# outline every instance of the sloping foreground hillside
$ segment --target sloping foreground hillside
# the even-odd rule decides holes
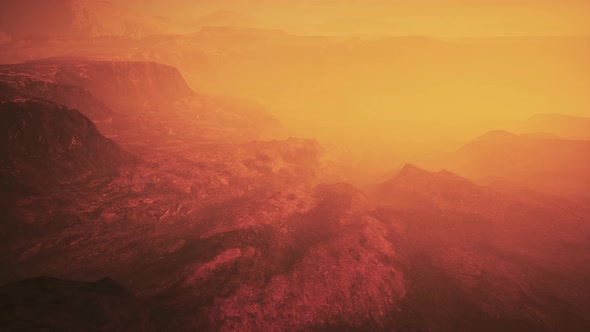
[[[94,124],[78,111],[45,100],[15,97],[8,100],[0,101],[0,152],[2,159],[0,166],[0,178],[3,183],[2,192],[10,192],[20,186],[31,187],[61,183],[75,183],[83,178],[114,173],[120,166],[133,162],[133,157],[121,149],[112,141],[101,135]]]

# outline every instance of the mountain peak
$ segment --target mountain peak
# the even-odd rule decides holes
[[[397,174],[396,177],[400,177],[412,175],[425,175],[431,172],[429,172],[423,169],[418,167],[415,165],[410,163],[406,163],[400,170]]]
[[[478,185],[467,179],[446,170],[442,170],[438,172],[432,172],[424,170],[411,164],[406,164],[395,177],[381,185],[378,191],[383,200],[391,203],[397,205],[416,207],[430,205],[445,209],[449,208],[458,209],[463,209],[470,212],[487,211],[483,208],[484,202],[496,202],[498,194],[489,188]]]
[[[505,130],[492,130],[478,137],[476,140],[489,140],[508,139],[513,138],[518,136],[520,136],[516,134]]]
[[[393,179],[386,182],[394,182],[400,185],[406,185],[411,186],[426,182],[446,183],[448,184],[455,183],[470,184],[472,182],[447,170],[442,170],[438,172],[433,172],[425,170],[412,164],[406,163]]]

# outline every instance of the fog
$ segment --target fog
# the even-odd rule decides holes
[[[173,45],[169,50],[171,59],[160,58],[181,68],[191,86],[198,91],[238,97],[258,102],[275,115],[294,136],[316,138],[327,144],[339,146],[355,155],[362,162],[378,166],[381,171],[407,161],[423,162],[439,153],[457,148],[467,141],[493,129],[512,129],[515,123],[539,113],[556,113],[589,116],[590,97],[586,92],[590,86],[590,40],[583,36],[590,34],[588,3],[581,1],[468,2],[452,1],[418,2],[296,1],[258,2],[178,3],[162,8],[164,13],[195,23],[193,40],[199,52],[208,53],[206,64],[196,65],[195,60],[175,52]],[[225,28],[201,27],[204,23]]]
[[[590,60],[590,2],[586,0],[250,0],[110,0],[0,0],[0,216],[4,216],[0,245],[0,330],[263,331],[589,331],[590,303]]]
[[[65,15],[60,7],[37,8],[25,25],[11,19],[5,23],[5,30],[27,32],[25,38],[33,38],[35,29],[46,23],[53,28],[41,29],[43,33],[75,37],[83,46],[46,46],[38,56],[57,56],[90,53],[163,63],[177,68],[196,92],[241,99],[261,105],[281,122],[289,136],[315,138],[371,167],[367,172],[383,172],[407,162],[424,163],[441,153],[455,149],[492,129],[514,129],[517,123],[539,113],[553,113],[590,116],[590,47],[589,4],[584,1],[524,1],[520,2],[464,1],[269,1],[158,1],[96,3],[82,8],[89,21],[74,21],[71,26],[63,18],[57,26],[54,21],[59,15],[42,15],[47,11]],[[133,47],[122,46],[121,42],[84,43],[83,38],[122,33],[138,38]],[[26,6],[24,2],[12,1],[12,6]],[[120,20],[129,20],[132,24],[120,25]]]

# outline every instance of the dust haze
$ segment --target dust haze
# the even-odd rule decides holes
[[[358,1],[238,0],[196,1],[0,0],[0,146],[1,214],[7,216],[0,234],[2,254],[0,327],[15,328],[24,322],[51,329],[112,330],[125,325],[136,331],[185,330],[280,330],[581,331],[589,328],[590,269],[590,93],[590,3],[582,0],[500,1],[482,0]],[[38,303],[52,303],[43,289],[67,300],[44,306]],[[68,315],[72,320],[55,321],[55,315]]]

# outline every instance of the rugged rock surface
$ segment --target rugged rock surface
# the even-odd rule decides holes
[[[54,322],[51,315],[69,313],[63,323],[108,329],[130,319],[139,330],[163,326],[170,331],[218,330],[290,330],[547,331],[588,330],[590,282],[589,258],[590,210],[582,204],[537,193],[497,191],[447,171],[430,172],[408,165],[369,195],[347,183],[322,183],[322,146],[314,140],[298,139],[252,142],[261,128],[274,122],[249,104],[193,94],[175,70],[152,63],[71,59],[54,59],[0,68],[3,99],[1,117],[3,179],[40,187],[25,194],[8,185],[0,202],[0,267],[1,283],[45,275],[78,280],[96,280],[97,276],[110,275],[165,314],[152,321],[152,310],[111,282],[73,283],[43,278],[0,288],[8,302],[0,328],[17,325],[10,317]],[[584,161],[582,151],[548,138],[520,137],[505,133],[493,133],[467,150],[478,157],[487,156],[485,147],[508,141],[502,147],[529,161],[546,147],[557,160]],[[69,108],[30,96],[42,96],[108,119],[113,115],[109,134],[140,158],[132,167],[117,163],[118,147],[100,135],[89,119]],[[506,151],[493,159],[504,158],[500,163],[476,165],[505,170],[519,166]],[[189,38],[203,40],[228,31],[212,28]],[[236,40],[247,44],[261,36],[256,31],[237,34]],[[45,295],[62,303],[47,309],[34,303]],[[29,311],[19,311],[22,296]],[[77,317],[88,314],[83,323]],[[282,35],[264,37],[282,39]]]
[[[175,68],[150,62],[140,62],[63,58],[42,60],[21,64],[0,66],[0,96],[24,95],[43,98],[77,109],[97,123],[101,130],[121,144],[134,145],[168,145],[180,142],[223,141],[227,142],[246,141],[263,137],[276,137],[280,132],[280,124],[259,106],[242,101],[196,94],[191,90],[180,73]]]
[[[107,122],[112,121],[113,111],[89,92],[88,89],[78,86],[64,84],[36,78],[22,73],[14,77],[10,77],[2,72],[0,80],[0,97],[4,99],[10,98],[16,96],[27,96],[49,100],[59,104],[66,105],[71,108],[78,110],[95,122]]]
[[[52,83],[68,87],[80,87],[86,89],[97,98],[113,109],[125,109],[128,113],[138,107],[153,108],[160,106],[173,104],[190,98],[194,95],[179,72],[175,68],[150,62],[135,62],[100,60],[96,60],[76,58],[53,59],[39,60],[22,64],[0,66],[0,78],[6,84],[22,93],[27,92],[34,94],[46,93],[43,88],[48,84],[50,89]]]
[[[589,290],[584,281],[590,274],[590,270],[578,267],[587,257],[576,256],[573,252],[588,252],[588,243],[584,238],[588,231],[589,210],[569,201],[560,201],[548,196],[537,195],[533,201],[492,190],[445,171],[434,173],[407,164],[397,176],[381,185],[377,194],[384,204],[373,212],[374,217],[392,224],[397,231],[393,237],[400,255],[406,282],[407,294],[401,304],[401,312],[398,326],[404,329],[447,331],[460,330],[508,331],[549,331],[565,329],[581,330],[588,325],[585,321],[588,311],[583,309],[587,302],[582,294],[588,294]],[[575,276],[568,273],[571,268],[578,271]],[[572,310],[561,310],[565,305]]]
[[[9,192],[19,186],[32,187],[61,183],[74,183],[88,177],[114,173],[121,166],[132,161],[133,157],[118,147],[115,143],[101,135],[93,123],[79,112],[45,100],[21,97],[0,101],[0,154],[2,155],[1,176],[4,192]]]
[[[114,180],[83,188],[65,188],[68,192],[20,199],[13,204],[11,218],[31,220],[3,242],[2,262],[11,269],[0,275],[4,281],[42,274],[86,280],[103,273],[121,281],[135,293],[175,314],[166,327],[177,331],[201,329],[228,330],[354,330],[407,329],[448,331],[463,329],[523,331],[583,328],[588,305],[586,280],[590,271],[580,267],[587,258],[588,211],[552,200],[526,204],[446,172],[432,173],[408,165],[388,186],[390,195],[405,182],[424,192],[421,199],[395,206],[395,199],[381,204],[349,184],[314,185],[313,160],[317,153],[312,142],[293,140],[284,142],[266,142],[220,150],[220,145],[189,158],[157,159],[157,154]],[[490,195],[497,202],[511,206],[501,219],[469,207],[478,205],[478,199],[468,200],[473,194]],[[44,233],[34,231],[43,226]]]

